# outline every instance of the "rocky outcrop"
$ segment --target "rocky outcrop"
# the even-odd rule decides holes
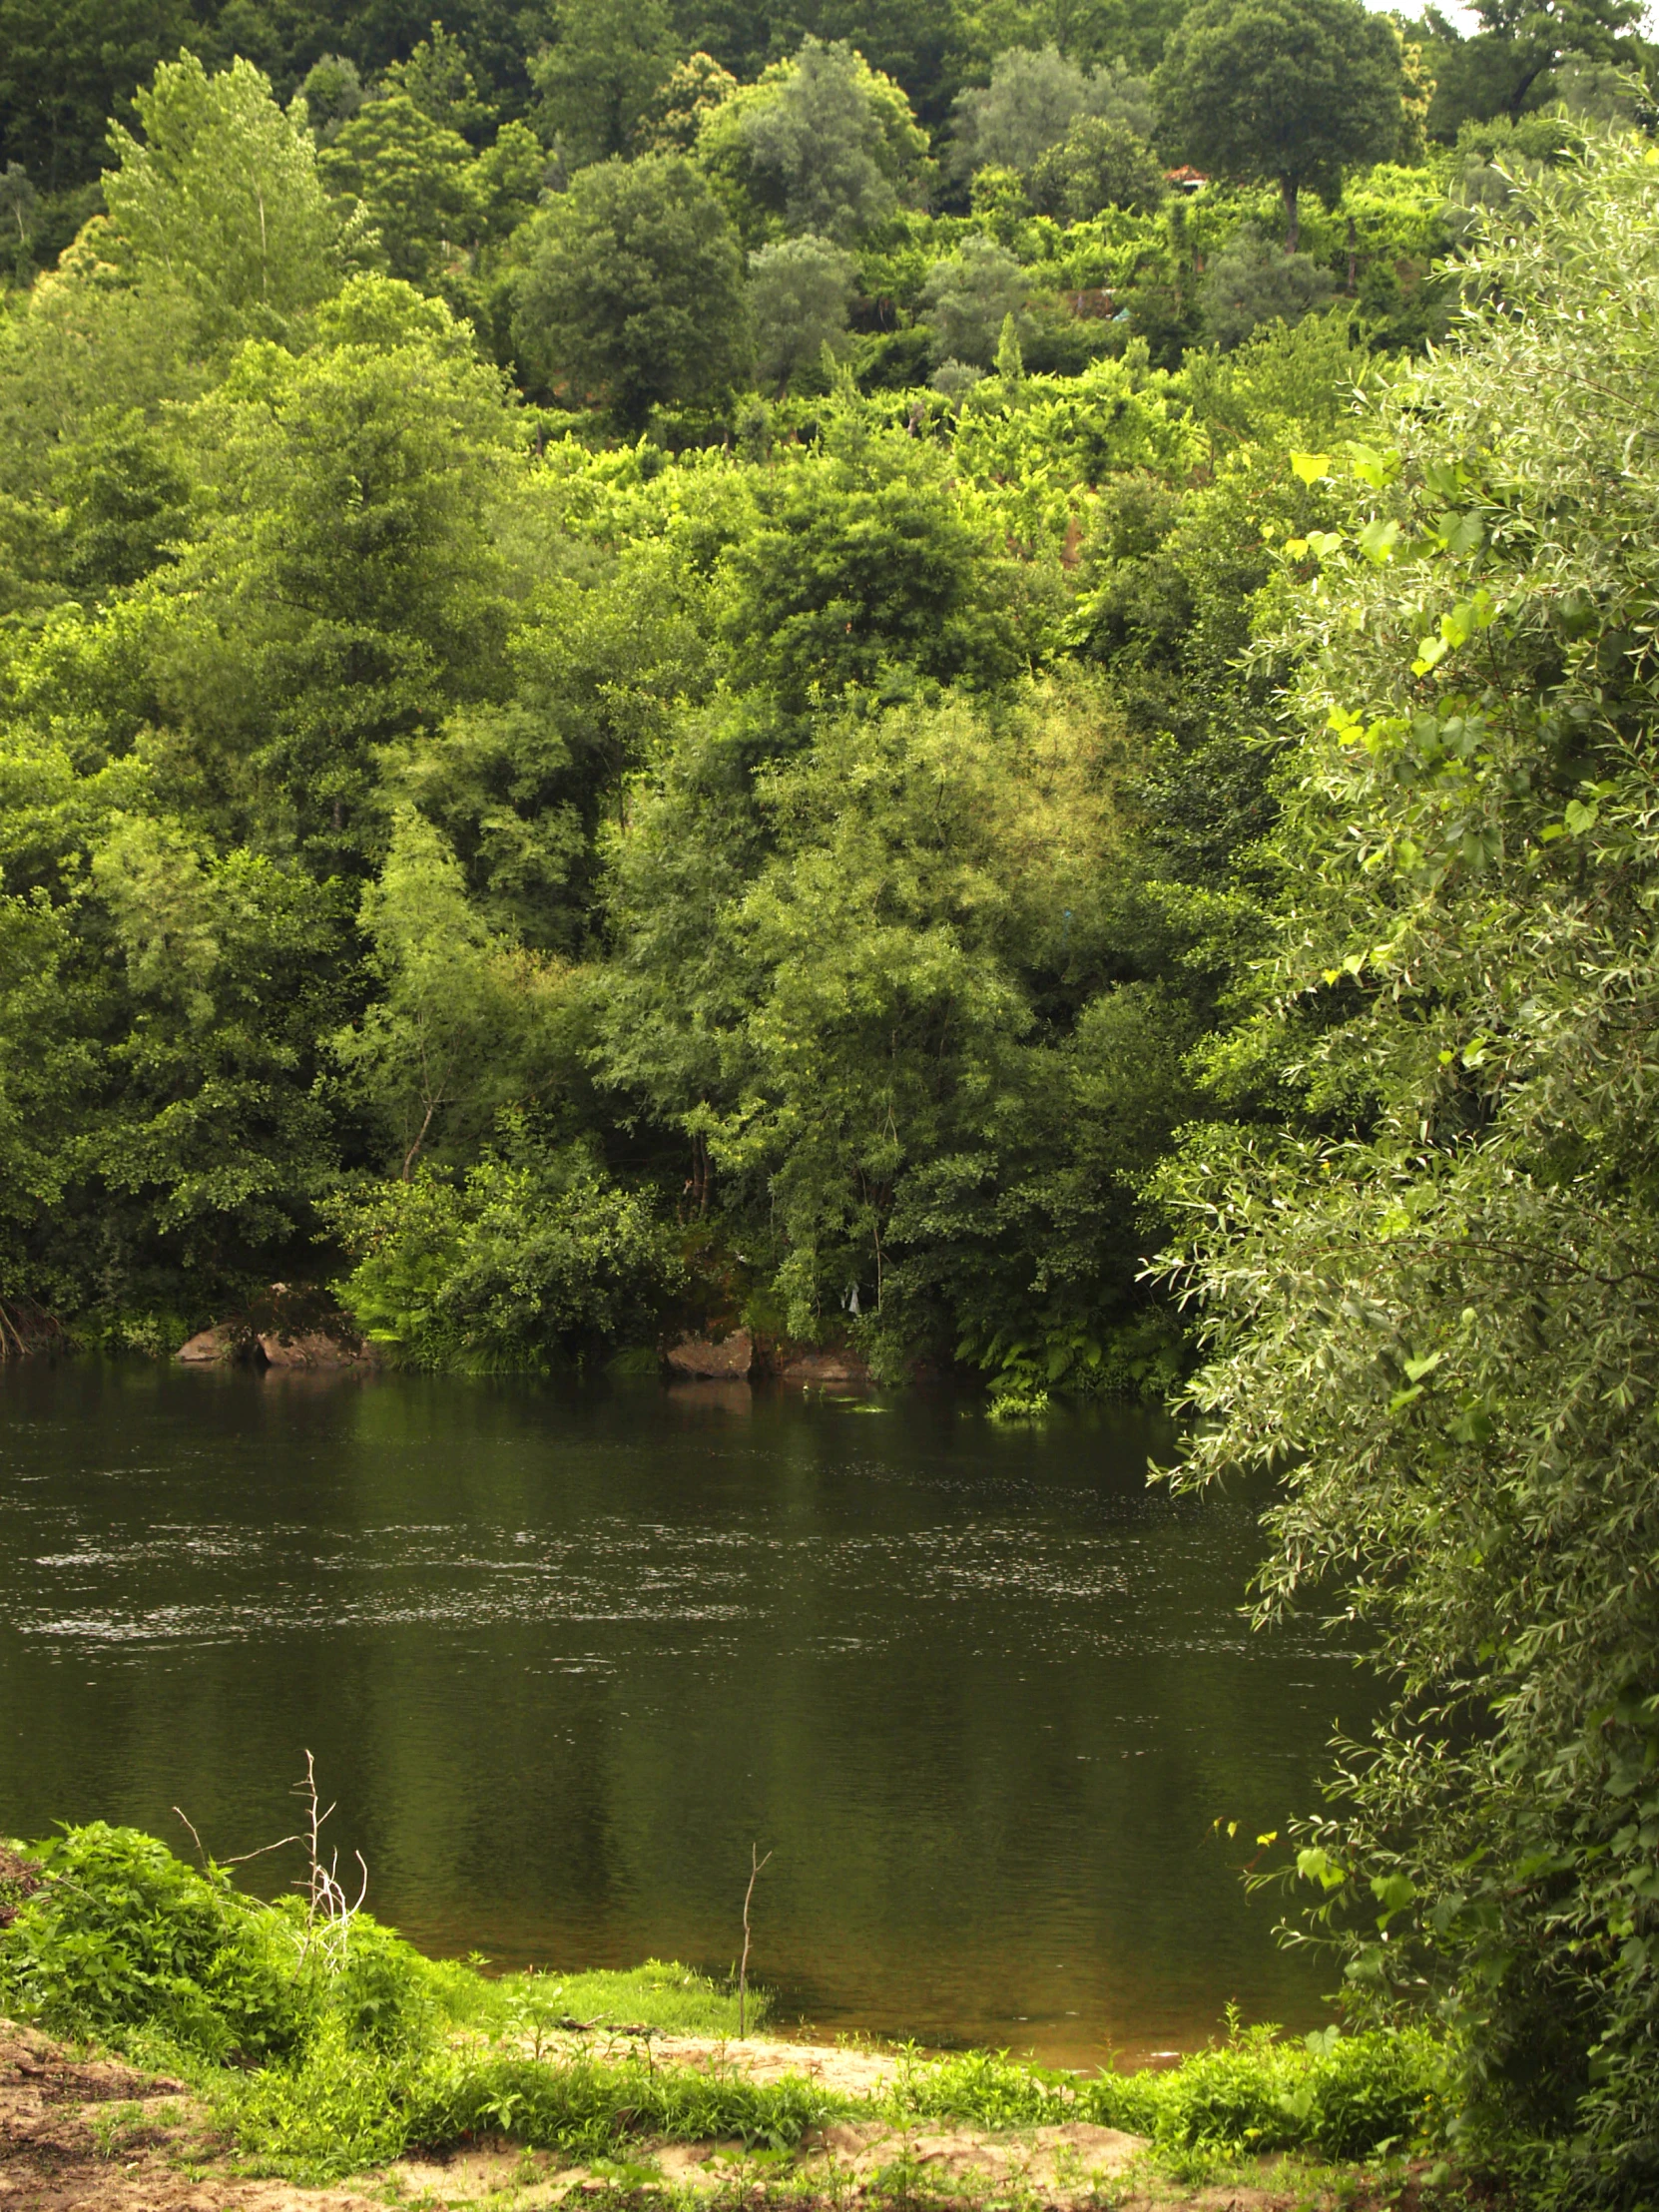
[[[325,1298],[309,1292],[295,1293],[276,1283],[242,1315],[216,1324],[192,1337],[175,1356],[180,1363],[195,1367],[246,1365],[277,1372],[301,1371],[322,1372],[361,1369],[376,1365],[374,1351],[356,1336],[345,1317]]]
[[[754,1342],[749,1331],[736,1330],[720,1339],[687,1335],[666,1352],[667,1363],[675,1375],[688,1379],[728,1381],[750,1377],[754,1364]]]
[[[872,1382],[868,1365],[858,1354],[845,1350],[809,1350],[793,1349],[780,1356],[777,1372],[779,1381],[786,1385],[807,1388],[840,1385],[867,1386]]]
[[[192,1365],[214,1365],[229,1364],[246,1354],[246,1342],[225,1325],[216,1325],[193,1336],[176,1355],[177,1362]]]
[[[364,1344],[347,1343],[321,1332],[290,1335],[273,1333],[261,1336],[256,1340],[268,1369],[289,1371],[333,1371],[368,1368],[375,1364],[371,1348]]]

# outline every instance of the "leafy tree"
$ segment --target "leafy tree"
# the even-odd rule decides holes
[[[818,366],[825,345],[835,346],[845,337],[850,299],[855,289],[856,270],[852,257],[827,240],[809,234],[760,249],[751,259],[748,293],[758,373],[782,395],[793,376],[805,366]]]
[[[977,55],[993,56],[1015,47],[1034,51],[1051,44],[1079,63],[1114,64],[1122,57],[1133,70],[1150,72],[1161,59],[1168,39],[1185,12],[1186,0],[979,0],[965,18],[971,50]]]
[[[144,144],[117,123],[110,127],[110,145],[120,165],[104,177],[111,218],[143,274],[153,274],[182,287],[198,308],[203,338],[211,346],[251,333],[276,335],[336,289],[362,240],[361,227],[342,221],[326,197],[310,137],[277,107],[267,78],[245,61],[212,78],[193,54],[158,67],[153,84],[134,96]]]
[[[662,760],[681,711],[707,697],[714,676],[706,598],[668,547],[651,543],[633,546],[586,583],[565,576],[539,586],[509,647],[515,675],[509,699],[499,707],[471,708],[417,739],[387,766],[392,785],[442,828],[464,864],[473,902],[493,927],[528,945],[571,953],[581,949],[599,877],[604,834],[623,818],[630,782]]]
[[[293,842],[317,873],[359,872],[383,841],[376,810],[376,750],[461,704],[503,689],[506,617],[501,562],[488,530],[486,501],[515,435],[496,373],[479,362],[444,307],[387,278],[356,277],[318,316],[317,345],[297,360],[273,345],[250,347],[198,418],[214,448],[209,526],[158,588],[184,633],[174,639],[173,696],[203,800],[211,794],[231,823]]]
[[[1237,346],[1262,324],[1278,320],[1289,324],[1322,309],[1330,299],[1335,285],[1331,275],[1305,254],[1285,255],[1254,230],[1245,229],[1214,259],[1202,279],[1199,296],[1206,336],[1225,351]]]
[[[1371,1740],[1344,1746],[1326,1812],[1299,1835],[1317,1934],[1338,1939],[1355,2007],[1432,2010],[1455,2027],[1465,2131],[1515,2130],[1556,2201],[1641,2204],[1659,2172],[1653,1825],[1659,1818],[1655,1281],[1652,685],[1653,489],[1623,458],[1654,406],[1654,364],[1626,307],[1659,274],[1654,168],[1640,145],[1613,142],[1527,188],[1524,221],[1494,225],[1471,257],[1476,300],[1460,340],[1382,397],[1361,441],[1300,457],[1336,529],[1286,547],[1285,611],[1300,735],[1285,781],[1275,952],[1258,1020],[1215,1064],[1242,1111],[1276,1079],[1294,1104],[1290,1127],[1215,1129],[1168,1180],[1189,1227],[1181,1275],[1204,1305],[1207,1360],[1192,1396],[1206,1416],[1183,1480],[1266,1465],[1279,1483],[1259,1598],[1266,1617],[1314,1604],[1361,1631],[1389,1692]]]
[[[14,497],[45,486],[57,448],[101,408],[111,405],[157,414],[165,400],[192,396],[201,389],[204,374],[192,356],[195,316],[189,300],[174,287],[151,281],[140,288],[56,274],[35,281],[27,313],[0,322],[0,443],[4,447],[6,488]]]
[[[583,172],[539,220],[514,319],[514,335],[528,357],[579,397],[603,399],[625,425],[641,425],[655,404],[717,402],[743,374],[749,358],[740,249],[717,199],[699,171],[679,156],[647,156],[632,164],[610,161]]]
[[[131,117],[133,89],[169,54],[177,54],[196,28],[186,0],[70,0],[68,5],[48,5],[45,0],[5,0],[0,7],[0,153],[20,163],[47,194],[55,194],[96,177],[111,116]]]
[[[366,1333],[415,1367],[524,1372],[578,1363],[595,1351],[655,1338],[662,1309],[684,1273],[672,1234],[657,1216],[650,1194],[620,1189],[581,1145],[551,1146],[509,1121],[503,1145],[488,1152],[457,1188],[422,1169],[412,1182],[395,1182],[336,1204],[332,1216],[356,1265],[339,1291]]]
[[[789,5],[758,11],[746,0],[701,0],[683,19],[689,43],[705,49],[742,79],[754,81],[809,35],[827,44],[845,43],[865,57],[873,71],[895,84],[931,128],[943,118],[960,77],[963,25],[957,0],[791,0]]]
[[[422,1153],[475,1149],[504,1107],[534,1103],[537,1050],[559,978],[490,930],[468,903],[462,871],[438,830],[410,809],[395,821],[385,863],[363,897],[360,920],[383,991],[352,1026],[335,1033],[333,1054],[392,1137],[401,1177],[407,1183]]]
[[[503,123],[491,145],[477,157],[465,181],[478,238],[482,242],[503,242],[536,209],[548,184],[549,161],[533,131],[521,121]]]
[[[1099,116],[1077,117],[1063,141],[1044,153],[1033,168],[1028,196],[1035,211],[1071,222],[1089,221],[1111,207],[1123,207],[1150,214],[1160,205],[1166,194],[1165,176],[1149,145],[1125,125]]]
[[[995,56],[989,86],[960,92],[954,105],[954,138],[957,165],[964,176],[986,166],[1000,166],[1027,173],[1046,150],[1062,141],[1087,102],[1087,78],[1083,70],[1051,45],[1035,52],[1014,46]]]
[[[705,122],[738,91],[738,79],[706,53],[698,51],[676,65],[653,94],[642,113],[634,135],[639,151],[688,154],[695,150]]]
[[[119,819],[92,856],[92,880],[110,920],[111,944],[130,998],[126,1025],[109,1040],[106,1065],[114,1093],[99,1128],[95,1178],[111,1196],[106,1250],[135,1233],[206,1285],[258,1267],[258,1254],[292,1242],[335,1163],[331,1128],[311,1081],[317,1038],[333,992],[341,921],[337,889],[250,852],[203,853],[180,825],[157,819]]]
[[[464,42],[433,20],[429,37],[416,43],[405,60],[390,63],[382,74],[386,88],[406,95],[420,111],[438,125],[475,144],[488,133],[496,112],[492,103],[482,96]]]
[[[63,579],[75,589],[102,597],[137,583],[172,555],[170,549],[190,535],[193,482],[176,439],[139,409],[116,406],[97,410],[51,455],[50,482],[63,541],[60,557]]]
[[[966,703],[821,719],[800,747],[767,760],[765,726],[718,716],[690,728],[619,841],[613,915],[621,956],[605,987],[605,1069],[710,1151],[729,1207],[752,1194],[785,1232],[772,1279],[797,1331],[815,1335],[841,1310],[892,1366],[922,1345],[1003,1367],[1017,1337],[1051,1376],[1094,1372],[1132,1270],[1133,1210],[1124,1175],[1154,1149],[1180,1088],[1166,1089],[1184,1030],[1170,1008],[1100,1010],[1074,1051],[1064,1035],[1102,971],[1157,935],[1124,918],[1111,825],[1113,728],[1086,689],[977,714]],[[1036,976],[1065,977],[1038,1020]]]
[[[1277,183],[1286,209],[1286,253],[1296,253],[1299,242],[1299,195],[1306,185],[1334,195],[1345,170],[1388,157],[1398,148],[1401,125],[1402,80],[1399,35],[1385,19],[1369,13],[1359,0],[1199,0],[1174,35],[1156,81],[1164,129],[1188,161],[1237,181]]]
[[[473,158],[464,138],[426,115],[406,93],[396,92],[362,106],[318,156],[318,169],[329,190],[343,198],[360,201],[374,227],[392,275],[412,283],[427,285],[454,252],[474,237],[481,214],[474,191]]]
[[[854,441],[822,461],[781,470],[761,494],[759,525],[729,551],[722,566],[732,594],[722,620],[742,678],[774,687],[790,709],[802,709],[812,697],[891,680],[902,686],[918,677],[992,684],[1019,661],[1009,576],[993,560],[983,534],[949,497],[937,459],[905,436]]]
[[[1148,83],[1118,66],[1091,74],[1052,45],[1036,50],[1013,46],[995,55],[988,86],[960,92],[954,104],[954,163],[966,176],[986,166],[1002,166],[1027,174],[1047,151],[1061,143],[1079,117],[1092,114],[1149,139],[1155,121]]]
[[[357,114],[364,101],[364,89],[357,67],[349,58],[329,53],[319,57],[303,78],[298,96],[304,101],[306,121],[319,146],[331,145],[344,124]]]
[[[1587,63],[1638,62],[1640,49],[1632,34],[1643,18],[1637,0],[1474,0],[1472,11],[1481,28],[1466,38],[1435,9],[1425,19],[1434,36],[1431,54],[1435,85],[1427,124],[1437,138],[1454,139],[1461,123],[1504,115],[1518,123],[1526,108],[1541,104],[1554,91],[1553,72],[1573,58]]]
[[[926,143],[899,88],[873,71],[850,45],[806,38],[793,61],[780,65],[725,106],[701,142],[702,156],[719,171],[723,156],[742,151],[762,205],[777,210],[791,234],[813,233],[845,245],[889,216],[916,189],[926,157]]]
[[[951,359],[983,367],[991,365],[1005,319],[1012,313],[1017,326],[1030,290],[1030,276],[1008,251],[981,233],[968,235],[956,253],[934,265],[922,289],[923,319],[930,333],[930,346],[935,362]]]
[[[680,53],[665,0],[557,0],[557,39],[530,66],[539,95],[538,118],[546,138],[556,141],[567,163],[576,169],[626,154],[653,100],[669,78]]]
[[[22,164],[7,162],[0,176],[0,236],[4,237],[6,249],[12,254],[14,272],[19,281],[26,281],[31,273],[32,251],[38,231],[40,214],[39,195]]]

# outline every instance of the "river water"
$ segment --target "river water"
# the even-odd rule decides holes
[[[364,1854],[371,1908],[430,1950],[573,1968],[669,1955],[718,1971],[734,1959],[752,1842],[774,1854],[756,1889],[753,1972],[817,2028],[993,2043],[1076,2066],[1201,2043],[1232,1999],[1249,2018],[1315,2025],[1328,1972],[1273,1942],[1279,1904],[1240,1883],[1257,1835],[1309,1804],[1331,1724],[1363,1721],[1364,1680],[1313,1632],[1254,1636],[1237,1613],[1259,1541],[1253,1497],[1174,1501],[1143,1479],[1168,1430],[1115,1408],[1006,1429],[948,1397],[830,1401],[721,1383],[556,1389],[519,1383],[226,1375],[84,1363],[0,1369],[0,1835],[98,1817],[145,1826],[188,1852],[181,1807],[217,1857],[254,1850],[294,1826],[289,1786],[313,1751],[343,1858]],[[287,1880],[280,1855],[247,1871],[254,1888]]]

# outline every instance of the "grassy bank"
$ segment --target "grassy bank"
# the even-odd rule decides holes
[[[1279,2037],[1270,2029],[1236,2030],[1173,2069],[1084,2077],[1050,2072],[982,2051],[933,2060],[905,2051],[856,2093],[803,2064],[756,2070],[753,2042],[736,2045],[737,1998],[688,1967],[656,1961],[628,1973],[491,1975],[469,1964],[431,1961],[348,1904],[320,1875],[309,1896],[267,1905],[241,1894],[220,1868],[195,1869],[139,1833],[94,1825],[0,1860],[0,2012],[64,2039],[120,2052],[134,2064],[180,2077],[203,2103],[235,2168],[315,2184],[492,2139],[637,2183],[662,2145],[723,2144],[776,2194],[826,2185],[806,2164],[832,2131],[1119,2129],[1146,2140],[1146,2167],[1184,2181],[1281,2152],[1305,2162],[1397,2160],[1438,2143],[1440,2052],[1420,2033]],[[915,2174],[898,2170],[898,2193],[914,2193]]]

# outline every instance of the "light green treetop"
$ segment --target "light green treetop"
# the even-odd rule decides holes
[[[142,274],[153,271],[187,290],[197,305],[205,341],[215,345],[252,333],[282,335],[293,320],[333,292],[368,239],[365,220],[343,216],[329,201],[317,170],[316,151],[300,120],[283,115],[264,74],[243,60],[211,77],[196,55],[158,66],[153,84],[134,96],[144,140],[113,124],[108,139],[119,166],[105,173],[104,192],[112,218]]]

